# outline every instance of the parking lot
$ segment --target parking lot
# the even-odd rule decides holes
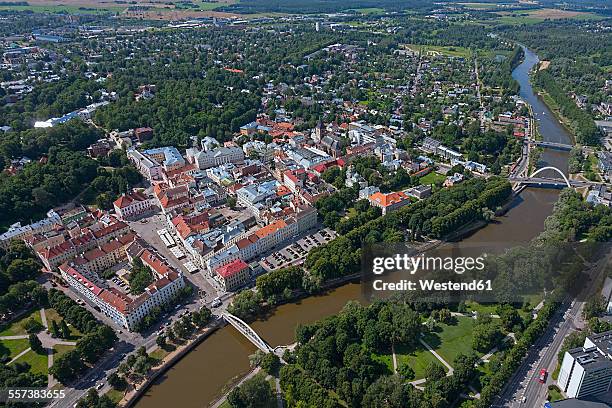
[[[274,270],[285,267],[302,264],[304,259],[309,251],[316,247],[328,242],[338,235],[333,230],[326,228],[319,231],[307,235],[293,243],[286,246],[280,250],[271,254],[264,259],[261,263],[264,269],[268,271]]]

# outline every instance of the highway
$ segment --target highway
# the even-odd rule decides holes
[[[585,301],[577,300],[570,303],[569,299],[558,308],[558,309],[551,320],[548,329],[532,347],[524,360],[508,383],[503,393],[492,407],[527,408],[542,407],[548,396],[548,385],[557,383],[551,378],[552,372],[556,369],[557,356],[565,338],[573,331],[580,329],[585,326],[581,314]],[[609,254],[593,265],[590,269],[591,282],[582,292],[582,299],[588,299],[589,295],[596,289],[596,283],[600,281],[601,273],[605,272],[605,266],[610,260]],[[546,384],[541,384],[538,380],[541,368],[546,368],[548,372]]]

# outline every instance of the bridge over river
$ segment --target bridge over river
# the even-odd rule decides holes
[[[514,176],[509,177],[509,181],[515,184],[514,190],[517,191],[522,190],[525,186],[536,187],[545,187],[562,188],[566,187],[573,188],[580,188],[598,186],[602,184],[602,183],[580,180],[570,180],[562,171],[555,167],[547,166],[539,169],[534,172],[528,177]],[[548,170],[551,170],[559,174],[561,178],[542,177],[544,176],[535,177],[541,173]]]

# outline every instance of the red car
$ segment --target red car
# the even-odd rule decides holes
[[[543,384],[546,382],[547,370],[543,368],[540,371],[539,377],[538,381]]]

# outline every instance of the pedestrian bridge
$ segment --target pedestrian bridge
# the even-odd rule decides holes
[[[528,185],[534,187],[566,187],[573,188],[596,186],[600,184],[595,182],[576,180],[569,180],[565,174],[562,171],[555,167],[547,166],[534,171],[529,177],[519,177],[517,176],[509,177],[509,181],[516,183],[514,190],[517,191]],[[559,174],[562,178],[536,177],[541,173],[548,170],[551,170]]]
[[[229,323],[248,339],[252,343],[260,350],[266,353],[274,352],[274,349],[269,346],[248,324],[241,319],[235,316],[228,312],[224,312],[222,315],[225,320]]]
[[[538,146],[548,148],[556,149],[560,150],[569,151],[575,146],[568,144],[561,143],[542,141],[536,141],[532,140],[528,143]]]

